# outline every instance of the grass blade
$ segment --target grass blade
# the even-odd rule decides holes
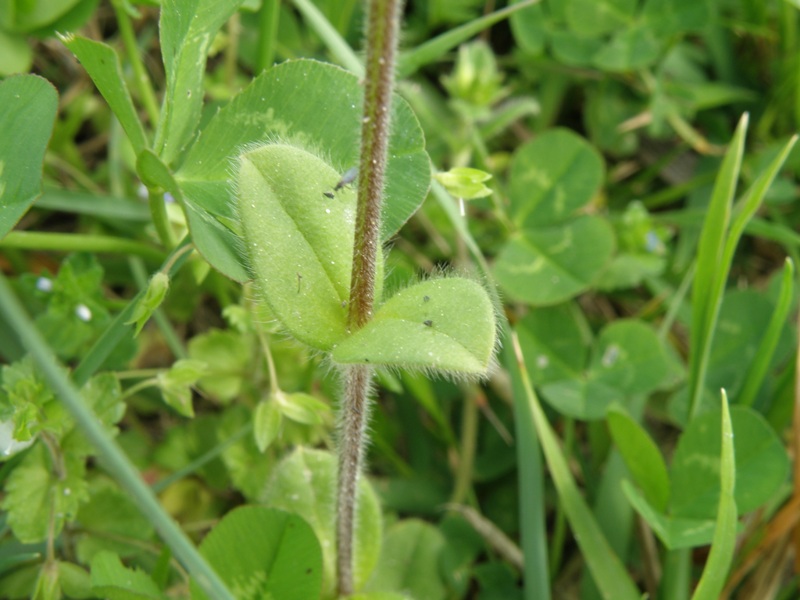
[[[787,257],[784,267],[778,301],[767,328],[756,352],[755,357],[748,370],[742,390],[739,395],[738,403],[747,406],[752,405],[768,371],[775,350],[782,332],[787,323],[787,319],[791,307],[794,290],[794,266],[792,260]]]
[[[742,117],[726,154],[716,180],[712,196],[699,241],[697,262],[692,293],[692,314],[689,383],[690,388],[689,411],[689,419],[693,416],[699,408],[709,356],[713,326],[711,315],[721,301],[721,295],[715,295],[715,291],[718,287],[717,283],[720,278],[719,268],[731,213],[731,207],[741,166],[748,116],[746,112]]]
[[[735,468],[733,434],[727,396],[722,389],[722,439],[720,473],[721,491],[715,532],[709,556],[699,583],[691,600],[717,600],[724,586],[734,555],[736,540],[737,509],[734,497],[735,481]]]
[[[512,341],[524,389],[552,478],[561,502],[585,561],[603,598],[609,600],[639,600],[641,595],[622,563],[610,546],[577,486],[552,428],[549,423],[530,382],[517,336],[512,332]]]
[[[518,468],[521,541],[524,563],[523,568],[524,596],[525,600],[551,600],[547,542],[548,537],[545,519],[544,474],[534,416],[531,410],[531,404],[525,400],[525,389],[518,364],[511,347],[506,345],[503,352],[503,362],[512,379],[515,432],[515,440]]]

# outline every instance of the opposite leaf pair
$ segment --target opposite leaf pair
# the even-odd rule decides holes
[[[463,375],[483,375],[490,364],[496,341],[496,321],[494,308],[484,288],[475,281],[457,277],[434,279],[415,284],[396,294],[377,309],[371,321],[357,332],[348,331],[347,321],[356,208],[355,191],[342,189],[332,198],[325,194],[342,176],[316,155],[293,145],[273,143],[243,153],[239,163],[237,199],[243,237],[253,276],[262,296],[284,327],[299,340],[318,350],[329,352],[334,362],[342,364],[370,364],[434,370]],[[379,304],[382,294],[382,264],[379,260],[375,296]]]

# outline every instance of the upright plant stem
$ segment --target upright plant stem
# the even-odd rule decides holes
[[[380,241],[381,206],[390,129],[391,101],[402,0],[369,0],[366,33],[365,82],[357,204],[348,324],[351,331],[363,327],[373,314],[376,266]],[[341,407],[337,512],[337,549],[338,589],[341,596],[353,593],[353,528],[356,505],[357,484],[362,462],[369,405],[369,392],[372,373],[370,366],[354,365],[345,370],[345,389]]]

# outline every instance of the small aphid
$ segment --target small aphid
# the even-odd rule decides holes
[[[335,196],[333,192],[329,191],[326,191],[322,194],[326,197],[330,199],[333,199]]]
[[[353,182],[356,178],[358,174],[358,167],[352,167],[345,171],[339,181],[335,186],[333,190],[334,192],[338,191]]]
[[[425,326],[430,327],[432,327],[433,323],[432,320],[426,320],[423,322]]]
[[[301,290],[302,276],[298,271],[297,276],[298,284],[297,293],[299,294]]]
[[[423,297],[423,302],[428,302],[430,299],[430,297],[426,295],[424,296]]]

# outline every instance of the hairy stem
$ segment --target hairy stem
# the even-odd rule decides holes
[[[357,207],[352,275],[351,279],[349,321],[351,328],[357,329],[362,326],[371,318],[374,299],[374,283],[379,242],[381,207],[390,128],[391,100],[401,0],[370,0],[368,10],[364,106],[362,125]]]
[[[357,204],[348,322],[351,330],[358,329],[369,321],[373,313],[376,266],[380,242],[380,225],[382,198],[390,129],[391,105],[399,24],[402,0],[369,0],[366,34],[365,82]],[[369,408],[369,394],[372,372],[369,366],[355,365],[345,370],[345,387],[340,417],[339,464],[337,506],[337,566],[339,595],[350,595],[353,591],[353,535],[357,487],[366,440],[366,427]]]
[[[363,365],[356,365],[347,370],[345,384],[345,393],[340,418],[339,460],[337,510],[337,566],[339,594],[343,596],[353,594],[353,539],[358,480],[360,473],[366,439],[366,426],[368,421],[370,384],[372,375],[371,368]]]

